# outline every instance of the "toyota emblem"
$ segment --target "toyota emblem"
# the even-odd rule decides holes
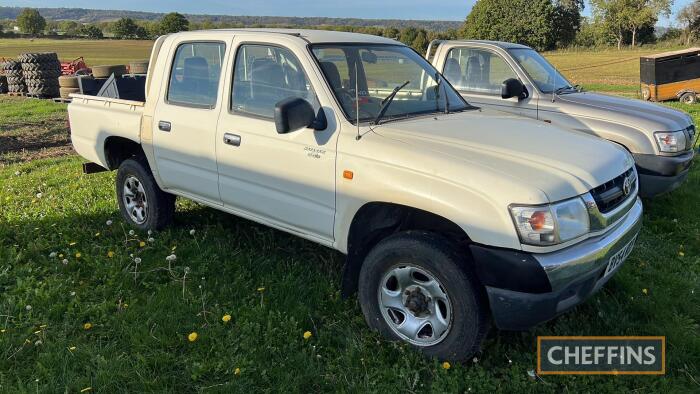
[[[625,196],[627,196],[631,193],[632,189],[632,178],[628,176],[624,178],[623,185],[623,192]]]

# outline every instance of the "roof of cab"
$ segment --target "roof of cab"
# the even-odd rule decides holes
[[[360,43],[404,45],[398,41],[383,37],[358,33],[344,32],[321,30],[297,29],[256,28],[243,28],[239,29],[222,29],[210,30],[206,32],[216,32],[251,35],[268,35],[280,34],[298,37],[312,44],[325,43]],[[183,35],[188,33],[179,33]]]
[[[482,44],[497,47],[504,49],[531,49],[530,47],[516,43],[512,43],[500,41],[478,40],[446,40],[441,42],[441,44]]]

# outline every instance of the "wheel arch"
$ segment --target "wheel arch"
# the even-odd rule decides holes
[[[465,230],[454,222],[438,214],[409,206],[393,203],[376,201],[366,203],[356,212],[350,225],[347,237],[347,256],[343,272],[342,283],[342,293],[344,297],[349,297],[357,290],[359,273],[367,253],[381,240],[395,233],[412,230],[420,230],[434,232],[443,236],[459,245],[466,245],[471,241]],[[467,253],[469,249],[463,248]]]
[[[141,145],[137,142],[127,138],[116,136],[110,136],[105,139],[104,146],[104,157],[109,170],[116,170],[124,160],[134,157],[146,159],[146,155]]]

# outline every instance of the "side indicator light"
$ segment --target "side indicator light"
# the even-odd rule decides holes
[[[354,177],[354,173],[352,171],[346,170],[343,172],[343,176],[345,179],[352,180]]]

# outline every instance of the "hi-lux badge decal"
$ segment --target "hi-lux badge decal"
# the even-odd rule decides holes
[[[311,158],[320,159],[321,157],[322,156],[326,154],[326,150],[325,149],[317,148],[309,146],[304,147],[304,151],[307,155],[307,156]]]

